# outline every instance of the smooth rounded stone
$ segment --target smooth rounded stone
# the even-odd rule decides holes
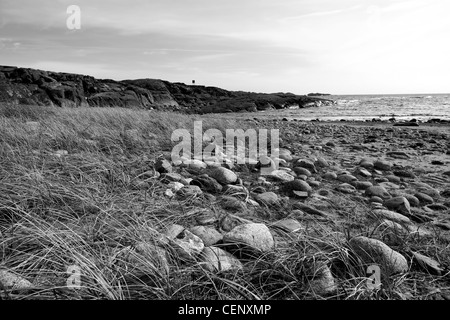
[[[188,230],[185,229],[182,233],[182,238],[180,235],[176,238],[170,241],[170,243],[175,250],[178,254],[181,259],[190,260],[200,254],[205,247],[203,241],[197,236]]]
[[[317,191],[317,195],[318,194],[321,196],[325,197],[329,197],[333,196],[333,193],[329,190],[325,189],[321,189]]]
[[[274,247],[275,243],[272,235],[269,229],[265,224],[259,223],[250,223],[237,226],[229,232],[224,235],[223,242],[225,244],[235,244],[250,248],[250,249],[262,252],[266,252],[271,251]]]
[[[288,192],[297,191],[302,191],[306,192],[310,194],[312,191],[312,189],[310,185],[306,182],[302,180],[296,179],[295,180],[288,182],[283,185],[283,189]]]
[[[168,186],[171,190],[175,192],[179,190],[185,186],[182,183],[178,182],[172,182],[168,184]]]
[[[434,203],[434,201],[432,197],[428,195],[421,192],[417,192],[419,193],[415,193],[414,195],[419,201],[421,206],[422,205],[430,204]]]
[[[220,168],[216,168],[211,171],[209,175],[223,185],[232,184],[236,182],[238,178],[236,174],[232,171],[228,169],[221,167]]]
[[[347,184],[352,182],[358,180],[355,176],[348,174],[344,174],[342,175],[338,175],[337,180],[342,182],[347,183]]]
[[[355,187],[356,189],[361,190],[365,190],[373,186],[373,184],[369,181],[355,181],[351,182],[351,185]]]
[[[385,187],[384,188],[389,192],[396,190],[399,190],[400,188],[400,186],[394,183],[387,181],[383,182],[381,182],[380,181],[379,186]]]
[[[333,294],[337,291],[338,288],[336,284],[335,280],[329,267],[325,265],[316,273],[316,278],[319,274],[319,277],[312,280],[309,283],[310,290],[316,294],[321,296],[325,296]]]
[[[291,162],[293,159],[292,155],[288,154],[279,154],[279,158],[287,162]]]
[[[428,195],[430,197],[434,199],[438,199],[440,196],[440,194],[438,190],[431,188],[432,189],[418,188],[417,191],[422,194]]]
[[[384,242],[391,245],[399,245],[404,237],[408,236],[409,232],[409,231],[404,228],[399,224],[393,221],[387,220],[383,220],[383,222],[378,225],[377,229],[381,234],[381,236]]]
[[[155,170],[160,173],[171,173],[173,170],[171,163],[168,160],[164,159],[158,159],[155,164]]]
[[[305,159],[299,159],[295,164],[296,167],[302,167],[307,169],[311,172],[313,173],[317,173],[317,170],[313,162],[309,160]]]
[[[410,204],[411,207],[418,207],[420,203],[419,199],[416,197],[410,194],[402,194],[402,196],[406,198]]]
[[[391,170],[392,166],[390,162],[380,159],[378,159],[374,164],[374,168],[383,171],[387,171]]]
[[[405,257],[398,252],[392,249],[380,240],[368,238],[363,236],[358,236],[350,240],[349,243],[351,247],[360,258],[367,264],[375,264],[380,265],[382,281],[387,279],[392,274],[408,272],[408,263]]]
[[[200,160],[196,159],[192,160],[190,160],[184,163],[188,166],[189,169],[191,169],[199,171],[207,168],[207,164]]]
[[[305,181],[309,178],[305,175],[297,175],[297,178],[301,180]]]
[[[389,182],[389,180],[385,177],[376,177],[374,180],[375,182],[379,184],[382,183]]]
[[[195,219],[198,224],[203,225],[213,224],[217,222],[218,220],[218,219],[214,213],[215,212],[210,211],[206,211],[197,216],[196,217]]]
[[[242,201],[234,197],[230,196],[222,196],[220,200],[220,205],[221,205],[223,209],[233,211],[246,211],[247,209],[246,204]]]
[[[272,224],[272,227],[278,228],[286,232],[294,233],[299,231],[304,230],[304,228],[298,220],[290,218],[286,218],[286,219],[279,220]]]
[[[385,177],[387,178],[389,182],[396,183],[398,184],[401,183],[401,179],[398,177],[394,175],[389,175]]]
[[[406,152],[402,151],[388,151],[390,152],[386,152],[386,155],[394,158],[405,159],[409,159],[410,157]]]
[[[416,178],[415,174],[413,172],[405,170],[394,170],[393,173],[396,176],[404,178],[408,178],[412,179]]]
[[[371,215],[376,216],[374,217],[386,219],[396,222],[406,224],[412,224],[411,220],[407,217],[399,213],[393,211],[382,209],[374,209],[371,213]]]
[[[372,176],[372,175],[366,168],[360,167],[361,168],[357,168],[354,173],[355,174],[360,176],[365,177],[367,178]]]
[[[0,270],[0,283],[5,289],[14,290],[25,290],[34,288],[34,285],[29,281],[24,278],[9,271],[5,270]]]
[[[315,167],[324,168],[329,167],[329,164],[327,160],[321,157],[318,157],[314,162]]]
[[[202,267],[211,272],[219,272],[238,271],[243,269],[242,263],[235,257],[231,254],[219,248],[210,246],[211,247],[205,247],[201,253],[200,258],[200,263]]]
[[[185,229],[186,228],[182,226],[177,224],[171,224],[167,229],[164,234],[168,239],[174,239],[180,235]]]
[[[276,193],[272,192],[264,192],[266,193],[258,194],[254,197],[256,201],[261,204],[270,205],[277,205],[279,202],[278,196]]]
[[[269,176],[270,177],[276,180],[281,181],[287,182],[292,181],[296,178],[295,177],[285,171],[281,170],[275,170],[271,172]]]
[[[374,186],[367,188],[365,191],[365,195],[369,197],[376,196],[383,199],[388,199],[391,197],[389,193],[384,187],[380,186]]]
[[[312,180],[308,180],[306,181],[311,187],[316,188],[320,187],[320,182],[318,181]]]
[[[343,183],[336,187],[336,191],[337,190],[343,193],[349,194],[353,194],[357,191],[355,187],[347,183]]]
[[[210,227],[200,226],[195,226],[189,229],[189,231],[200,238],[203,242],[206,248],[207,247],[211,246],[217,243],[223,239],[223,235],[215,229]]]
[[[165,183],[176,182],[180,182],[183,178],[180,174],[172,172],[173,173],[164,173],[160,175],[160,178],[161,182]]]
[[[219,223],[220,227],[224,232],[228,232],[235,228],[237,226],[244,224],[253,223],[253,222],[244,218],[234,215],[230,214],[226,214],[221,217]]]
[[[374,168],[374,163],[370,160],[366,159],[362,159],[359,163],[359,167],[360,166],[366,169],[371,170]]]
[[[397,197],[396,197],[386,200],[384,204],[389,210],[393,210],[403,214],[411,215],[411,209],[409,201],[405,197],[401,196]]]
[[[200,187],[194,185],[190,185],[188,186],[184,186],[184,187],[177,191],[176,195],[183,199],[185,199],[198,196],[204,193],[202,191],[200,188]]]
[[[294,174],[301,175],[305,175],[306,177],[310,177],[312,175],[310,171],[308,169],[301,167],[296,167],[292,170],[296,173]]]
[[[324,174],[323,177],[324,179],[329,180],[336,180],[337,178],[337,174],[334,172],[328,172]]]
[[[416,266],[425,271],[433,275],[441,276],[444,271],[440,266],[439,262],[431,258],[421,254],[417,252],[412,251],[414,262]]]
[[[376,196],[372,196],[369,201],[372,203],[376,203],[383,204],[384,200],[381,198]]]
[[[202,191],[213,193],[218,193],[222,191],[222,187],[220,183],[216,180],[206,175],[201,175],[194,178],[193,179],[190,183],[190,185],[198,186]]]

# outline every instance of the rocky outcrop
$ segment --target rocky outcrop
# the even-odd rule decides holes
[[[332,104],[332,101],[287,93],[278,93],[272,94],[228,91],[220,88],[185,84],[153,79],[145,79],[117,81],[105,79],[96,79],[90,76],[54,72],[6,66],[0,66],[0,102],[19,104],[67,107],[117,107],[147,109],[160,109],[193,113],[215,113],[247,111],[252,112],[260,110],[289,108],[296,107],[300,108],[317,106],[325,104]]]

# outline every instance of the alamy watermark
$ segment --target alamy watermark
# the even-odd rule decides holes
[[[230,161],[234,161],[238,164],[245,164],[259,162],[261,165],[261,174],[266,175],[279,168],[279,129],[259,129],[258,132],[254,129],[249,129],[245,131],[241,129],[225,129],[225,140],[222,133],[219,129],[209,129],[203,132],[202,121],[194,121],[193,137],[187,129],[177,129],[173,131],[171,138],[172,142],[179,142],[172,150],[171,157],[173,162],[184,162],[194,160],[198,160],[212,162],[218,165]],[[270,141],[270,154],[268,153],[269,145]],[[204,143],[209,143],[205,148]]]
[[[75,5],[71,5],[67,8],[66,12],[69,16],[66,21],[66,25],[69,30],[77,30],[81,29],[81,10],[79,6]]]

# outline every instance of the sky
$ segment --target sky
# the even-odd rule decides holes
[[[199,0],[0,0],[0,64],[54,71],[83,74],[114,80],[150,78],[190,84],[195,79],[197,85],[214,86],[226,89],[259,92],[291,92],[297,94],[315,92],[341,94],[450,93],[450,0]],[[72,18],[67,9],[71,4],[80,7],[80,29],[68,29],[67,20]]]

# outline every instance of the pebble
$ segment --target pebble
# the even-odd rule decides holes
[[[391,196],[387,190],[384,187],[380,186],[374,186],[367,188],[365,191],[365,195],[370,197],[375,196],[376,196],[383,199],[389,199]]]
[[[236,182],[238,178],[236,174],[232,171],[228,169],[222,167],[212,170],[211,174],[209,175],[223,185],[232,184]]]
[[[224,235],[223,241],[224,245],[231,244],[247,247],[249,249],[260,252],[264,253],[273,250],[275,245],[273,237],[268,228],[265,224],[259,223],[250,223],[237,226],[229,232]]]
[[[205,247],[201,253],[200,257],[200,265],[207,270],[211,272],[220,272],[239,271],[243,269],[242,263],[235,257],[229,253],[219,248],[211,246],[212,247]]]

